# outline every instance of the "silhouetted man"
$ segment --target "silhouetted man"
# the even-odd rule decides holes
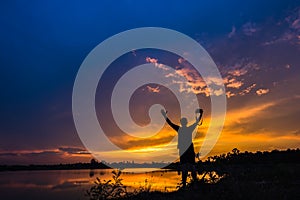
[[[169,118],[167,116],[167,111],[161,110],[162,115],[163,115],[166,120],[166,121],[178,134],[178,143],[177,148],[179,149],[180,161],[182,172],[182,183],[184,188],[186,186],[186,182],[187,176],[189,170],[192,171],[192,176],[195,181],[196,179],[195,160],[195,156],[194,147],[192,141],[192,134],[194,130],[199,123],[202,117],[203,111],[202,109],[197,109],[196,112],[200,114],[196,119],[195,123],[189,126],[187,126],[188,123],[187,118],[184,117],[180,119],[181,126],[179,126],[171,122]]]

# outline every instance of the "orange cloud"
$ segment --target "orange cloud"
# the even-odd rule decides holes
[[[260,96],[264,95],[265,94],[269,93],[270,90],[268,89],[258,89],[256,92],[257,95]]]
[[[245,89],[240,92],[239,94],[242,96],[246,94],[250,93],[251,90],[256,87],[256,84],[255,83],[251,85]]]
[[[230,79],[227,81],[226,87],[230,88],[234,88],[239,89],[243,84],[243,82],[239,81],[238,81],[234,78]]]
[[[238,77],[244,75],[248,72],[245,68],[240,68],[242,69],[235,69],[228,72],[228,74],[232,75],[233,76],[237,76]]]
[[[155,87],[150,87],[152,86],[147,85],[147,88],[149,92],[158,93],[160,92],[159,86]]]
[[[227,98],[232,98],[230,97],[236,96],[236,94],[230,91],[227,91],[226,94]]]

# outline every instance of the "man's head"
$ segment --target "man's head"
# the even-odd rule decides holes
[[[187,126],[188,121],[187,118],[183,117],[184,118],[181,118],[180,122],[182,126]]]

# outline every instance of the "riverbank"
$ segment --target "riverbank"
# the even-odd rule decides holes
[[[181,199],[251,199],[296,199],[300,199],[300,149],[282,151],[274,150],[270,152],[255,152],[257,153],[245,152],[241,153],[236,148],[232,152],[208,158],[206,161],[197,163],[198,181],[190,181],[188,185],[184,188],[179,183],[177,191],[169,192],[164,192],[152,191],[147,188],[141,188],[133,193],[128,193],[124,190],[116,196],[107,196],[102,199],[110,198],[114,198],[126,200],[149,199],[168,199],[172,200]],[[95,198],[89,198],[92,200],[96,199],[102,195],[100,192],[97,196],[97,190],[103,191],[101,187],[105,182],[94,186],[93,194]],[[122,184],[116,186],[112,183],[113,188],[126,189]],[[178,163],[174,163],[168,168],[178,169]],[[117,177],[121,180],[121,174]],[[115,193],[109,193],[113,195]]]

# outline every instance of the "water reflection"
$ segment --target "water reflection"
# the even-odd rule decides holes
[[[142,187],[146,185],[150,185],[151,186],[151,190],[160,191],[172,191],[176,190],[177,185],[181,180],[176,171],[168,170],[164,170],[152,168],[153,169],[145,168],[130,168],[122,170],[122,174],[121,178],[123,179],[122,182],[125,186],[126,185],[129,191],[133,191],[135,189]],[[110,177],[108,178],[111,178],[111,174],[109,175]]]
[[[108,180],[112,178],[112,169],[97,169],[95,170],[60,170],[38,171],[26,171],[4,172],[0,172],[0,189],[3,199],[24,199],[25,196],[28,199],[39,199],[43,196],[43,200],[50,199],[61,199],[65,198],[86,199],[84,192],[92,186],[97,176],[102,180]],[[175,191],[177,185],[180,181],[180,177],[178,176],[176,171],[153,169],[151,171],[139,168],[139,169],[123,169],[121,177],[123,179],[122,183],[127,186],[128,190],[133,190],[145,185],[146,184],[151,185],[151,190],[164,191]]]

